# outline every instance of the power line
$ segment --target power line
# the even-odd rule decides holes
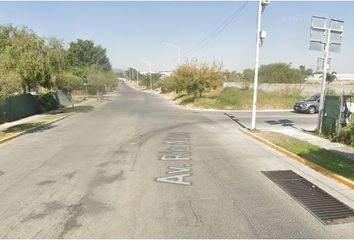
[[[182,57],[185,57],[190,55],[200,50],[204,47],[219,35],[227,26],[231,24],[236,17],[240,14],[249,3],[251,1],[247,1],[238,8],[220,24],[197,44],[192,48],[182,55]],[[177,58],[173,58],[172,60],[167,62],[166,64],[172,63],[172,62],[176,61]]]
[[[227,18],[216,28],[203,39],[196,45],[191,49],[184,54],[184,56],[187,56],[192,54],[203,48],[205,46],[221,33],[226,27],[232,23],[234,19],[238,16],[249,3],[249,1],[248,1],[242,5],[237,9]]]

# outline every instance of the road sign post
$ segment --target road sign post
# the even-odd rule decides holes
[[[319,112],[318,116],[317,129],[320,134],[322,133],[322,122],[324,115],[324,103],[326,92],[327,86],[327,74],[329,67],[329,52],[339,52],[341,47],[342,39],[343,27],[344,23],[343,21],[331,19],[328,23],[327,19],[322,17],[313,16],[311,23],[310,49],[312,50],[324,52],[323,64],[322,69],[322,80],[320,97]]]

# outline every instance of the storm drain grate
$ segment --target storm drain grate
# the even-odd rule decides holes
[[[294,172],[290,170],[285,170],[283,171],[263,171],[262,173],[302,205],[306,209],[309,211],[316,217],[324,224],[336,224],[350,222],[354,221],[354,210],[330,195],[315,185],[299,175]]]

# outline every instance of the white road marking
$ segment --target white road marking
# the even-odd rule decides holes
[[[172,167],[168,167],[168,169],[171,169],[175,171],[169,171],[166,173],[171,174],[177,173],[188,172],[192,170],[188,168],[174,167],[170,166]]]
[[[183,185],[191,185],[191,182],[184,181],[185,176],[186,177],[190,177],[192,175],[190,174],[181,174],[183,175],[178,175],[162,177],[156,179],[157,181],[167,183]]]
[[[191,160],[191,154],[189,153],[183,153],[179,154],[175,153],[176,154],[166,154],[161,156],[160,160],[165,161],[184,161]]]
[[[191,160],[191,147],[190,138],[188,133],[169,133],[167,137],[161,142],[164,144],[169,144],[170,146],[166,150],[161,152],[160,161],[187,161]],[[183,164],[182,167],[176,166],[171,166],[167,167],[167,176],[156,178],[156,181],[167,183],[183,185],[191,185],[192,183],[185,180],[184,178],[191,176],[191,164]],[[177,173],[179,175],[173,175]]]

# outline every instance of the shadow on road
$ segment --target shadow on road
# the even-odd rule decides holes
[[[285,127],[288,126],[294,127],[294,121],[287,119],[281,119],[279,120],[272,120],[264,121],[267,123],[271,125],[280,125]]]
[[[45,125],[39,126],[34,128],[34,129],[28,131],[28,133],[34,133],[43,132],[47,130],[49,130],[57,126],[53,124],[47,124]]]
[[[74,106],[76,107],[66,108],[61,111],[64,112],[69,112],[67,113],[73,112],[77,113],[81,112],[86,113],[91,111],[95,108],[92,106]]]
[[[224,115],[228,116],[228,117],[238,124],[240,126],[243,128],[246,128],[246,126],[242,124],[239,120],[240,119],[238,119],[233,115],[228,113],[224,113]]]
[[[25,123],[13,126],[8,128],[2,131],[5,133],[14,133],[23,131],[29,129],[33,128],[38,127],[43,123],[40,122],[36,123]]]

